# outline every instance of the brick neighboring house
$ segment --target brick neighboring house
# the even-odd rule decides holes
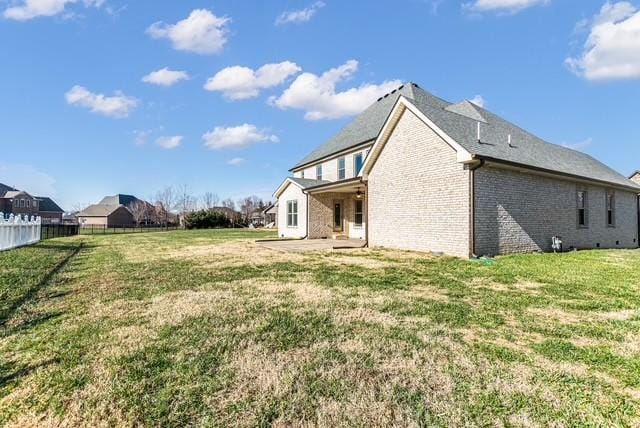
[[[6,214],[37,216],[41,217],[42,224],[56,224],[61,223],[64,212],[50,197],[34,196],[28,193],[0,183],[0,212]]]
[[[80,226],[84,227],[97,226],[115,227],[118,226],[133,226],[135,222],[132,213],[123,205],[98,204],[94,204],[77,213],[76,217]]]
[[[469,101],[453,104],[431,95],[414,84],[406,84],[379,99],[329,141],[312,152],[290,170],[293,174],[274,192],[278,202],[278,230],[283,238],[351,238],[367,240],[368,246],[439,252],[464,257],[551,250],[552,237],[561,236],[565,248],[637,248],[639,244],[637,203],[640,186],[587,154],[546,142]]]

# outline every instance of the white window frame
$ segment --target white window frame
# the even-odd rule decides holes
[[[341,180],[346,179],[346,159],[344,156],[337,159],[337,168],[338,180]],[[342,167],[341,169],[341,165],[342,163]]]
[[[364,224],[364,202],[362,199],[358,199],[354,201],[354,227],[357,228],[361,228]],[[361,204],[360,211],[358,211],[358,203],[360,203]],[[357,220],[359,214],[361,220],[359,224]]]
[[[614,228],[616,227],[616,202],[615,191],[611,190],[606,190],[605,195],[605,216],[607,227]],[[611,223],[609,219],[611,215]]]
[[[294,228],[298,227],[298,200],[290,200],[286,202],[287,213],[286,211],[286,217],[287,227]]]
[[[588,191],[584,189],[578,189],[576,192],[576,223],[578,228],[583,229],[589,228],[588,200]],[[583,212],[583,219],[584,221],[582,225],[580,222],[580,213],[581,209]],[[583,194],[582,201],[582,207],[580,204],[580,196],[581,192]]]
[[[354,159],[353,163],[354,171],[354,176],[356,176],[357,177],[361,170],[364,165],[364,156],[363,152],[359,152],[359,153],[354,154],[353,159]],[[357,162],[357,158],[360,158],[360,167],[358,168]]]
[[[316,179],[318,180],[322,180],[323,174],[323,168],[322,164],[318,164],[320,165],[316,165]]]

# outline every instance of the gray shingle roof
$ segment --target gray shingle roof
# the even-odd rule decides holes
[[[16,191],[18,190],[12,187],[1,183],[0,184],[0,197],[4,197],[5,193],[9,192],[10,191]]]
[[[35,198],[39,200],[39,211],[48,212],[64,212],[64,210],[55,202],[50,198],[48,197],[37,197]]]
[[[293,169],[328,156],[334,153],[345,150],[376,138],[399,97],[404,96],[438,127],[473,155],[482,158],[487,158],[570,175],[629,187],[640,188],[630,180],[594,158],[584,153],[549,143],[507,121],[483,108],[469,102],[452,104],[426,92],[414,84],[407,84],[377,101],[343,129],[333,138],[299,162]],[[481,121],[481,143],[477,138],[477,123]],[[511,135],[513,148],[508,145],[508,135]]]
[[[98,204],[111,205],[123,205],[127,206],[134,202],[139,201],[139,199],[132,195],[120,194],[116,194],[116,195],[104,197]]]
[[[120,205],[96,204],[89,206],[82,211],[77,214],[78,217],[104,217],[108,216],[115,211],[123,206]]]
[[[289,177],[289,179],[295,182],[301,186],[304,189],[311,187],[317,186],[318,185],[330,183],[330,181],[325,180],[309,179],[305,178]]]

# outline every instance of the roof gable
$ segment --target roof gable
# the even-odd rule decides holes
[[[105,217],[110,215],[121,208],[126,210],[126,208],[122,205],[95,204],[94,204],[89,206],[77,214],[78,217]]]
[[[48,212],[59,212],[61,213],[65,211],[55,202],[50,198],[48,197],[36,197],[39,201],[39,211]]]

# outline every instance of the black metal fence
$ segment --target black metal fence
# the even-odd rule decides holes
[[[120,226],[114,225],[84,225],[79,228],[79,234],[85,235],[104,234],[113,234],[136,233],[162,232],[179,230],[183,228],[179,226],[151,225],[124,225]]]
[[[78,235],[79,231],[79,225],[53,224],[42,224],[41,227],[41,240],[63,237],[73,236]]]

